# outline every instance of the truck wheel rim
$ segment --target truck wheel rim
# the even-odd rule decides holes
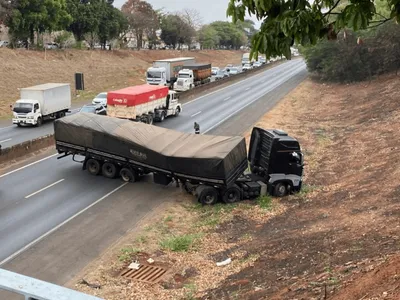
[[[122,173],[121,171],[121,176],[123,180],[123,181],[127,182],[130,181],[130,177],[127,171],[123,171]]]
[[[211,195],[207,195],[205,198],[206,201],[204,201],[208,204],[213,203],[215,201],[215,197]]]
[[[278,190],[281,195],[286,193],[286,187],[283,185],[281,185],[278,189]]]

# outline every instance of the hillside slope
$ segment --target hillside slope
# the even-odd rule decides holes
[[[18,97],[18,88],[49,82],[70,82],[74,88],[74,74],[78,72],[84,73],[85,83],[85,91],[81,97],[89,98],[102,91],[143,83],[145,79],[145,72],[153,60],[184,56],[195,57],[198,62],[209,62],[216,66],[222,67],[229,63],[239,64],[243,52],[239,51],[171,51],[151,51],[147,50],[137,51],[96,51],[76,50],[54,51],[39,52],[35,51],[27,51],[23,49],[15,50],[0,48],[0,76],[1,80],[0,89],[0,118],[10,115],[9,105],[13,103]]]

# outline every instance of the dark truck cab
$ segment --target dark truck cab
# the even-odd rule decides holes
[[[252,132],[248,156],[250,168],[252,174],[261,177],[263,182],[267,183],[269,193],[275,196],[281,197],[291,192],[297,192],[301,190],[303,171],[303,154],[297,140],[289,136],[286,132],[279,130],[266,130],[256,127],[254,127]]]

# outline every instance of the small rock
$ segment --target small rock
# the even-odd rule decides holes
[[[262,290],[262,288],[260,287],[255,287],[255,290],[256,292]]]
[[[388,292],[383,292],[382,295],[383,297],[387,297],[388,296]]]

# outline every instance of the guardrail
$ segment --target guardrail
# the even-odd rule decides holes
[[[23,275],[2,269],[0,269],[0,289],[15,293],[24,296],[26,300],[105,300],[100,298],[89,295],[79,292],[63,287],[43,281]]]

